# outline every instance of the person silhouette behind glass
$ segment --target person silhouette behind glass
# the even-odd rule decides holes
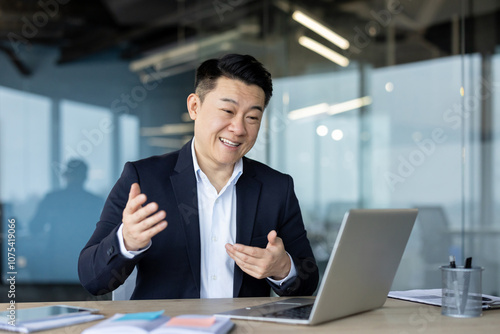
[[[93,231],[95,226],[92,222],[97,220],[102,209],[104,201],[99,197],[85,190],[84,186],[87,176],[88,168],[86,163],[79,159],[72,159],[67,164],[66,169],[62,175],[66,184],[65,188],[48,193],[41,202],[35,215],[30,224],[31,231],[36,238],[41,237],[46,240],[44,250],[36,250],[32,260],[28,262],[28,268],[31,268],[32,280],[40,282],[78,283],[77,262],[80,251]]]

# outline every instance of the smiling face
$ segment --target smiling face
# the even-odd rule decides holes
[[[195,151],[200,167],[205,173],[224,170],[232,172],[235,163],[251,149],[256,141],[263,114],[265,99],[264,91],[258,85],[248,85],[240,80],[230,79],[224,76],[217,79],[216,87],[205,95],[203,103],[198,95],[194,94],[189,95],[187,102],[188,109],[190,116],[195,122]]]

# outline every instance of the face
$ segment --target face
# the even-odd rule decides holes
[[[187,104],[190,116],[195,122],[195,150],[201,169],[220,170],[232,170],[236,161],[245,155],[253,146],[256,140],[263,115],[265,96],[264,91],[256,85],[248,85],[242,81],[221,77],[217,81],[216,88],[206,94],[203,103],[196,94],[192,94],[188,97]]]

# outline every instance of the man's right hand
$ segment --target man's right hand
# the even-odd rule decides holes
[[[167,223],[164,219],[166,215],[165,211],[162,210],[158,211],[158,203],[152,202],[145,206],[141,206],[148,200],[145,194],[141,194],[141,190],[138,183],[134,183],[131,187],[127,203],[123,212],[123,216],[122,220],[123,224],[123,233],[124,245],[128,251],[136,251],[147,246],[153,236],[159,233],[167,227]]]

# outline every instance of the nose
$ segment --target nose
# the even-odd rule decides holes
[[[245,135],[247,131],[246,130],[245,123],[243,117],[238,117],[240,116],[236,117],[233,117],[229,126],[229,130],[235,134],[235,135],[240,136]]]

